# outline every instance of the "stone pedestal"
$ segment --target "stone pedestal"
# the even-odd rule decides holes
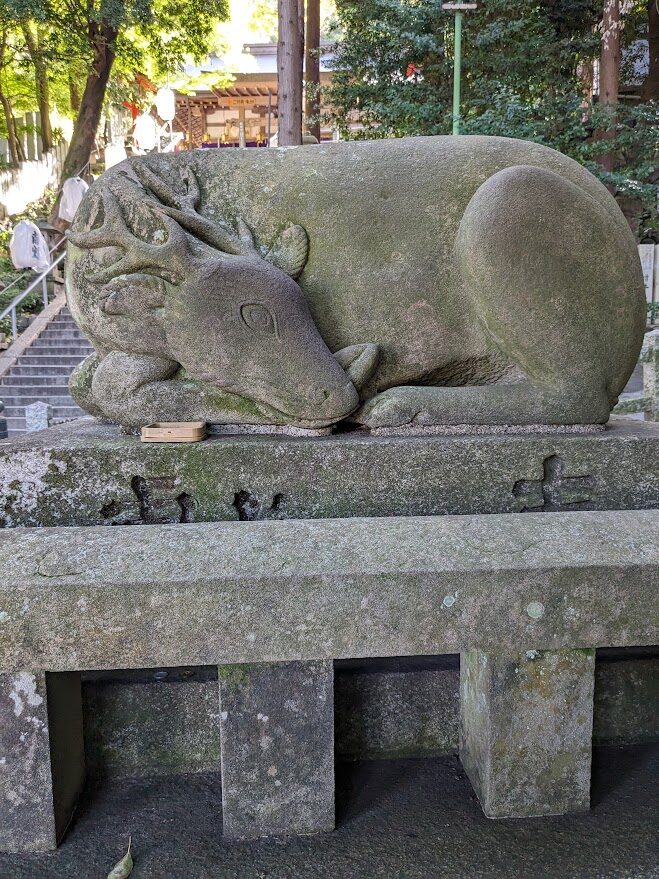
[[[540,816],[587,810],[590,803],[590,780],[595,650],[571,650],[543,651],[529,650],[521,653],[495,654],[473,651],[461,654],[461,707],[460,757],[486,815],[491,818]],[[530,608],[531,615],[540,609]]]
[[[316,661],[219,666],[222,793],[224,837],[241,839],[288,834],[305,834],[333,830],[335,822],[334,797],[334,747],[333,662]]]
[[[481,433],[450,436],[371,436],[359,431],[314,439],[276,436],[218,436],[192,445],[140,443],[138,437],[120,435],[118,427],[77,420],[0,446],[0,527],[112,525],[391,516],[465,515],[524,512],[650,509],[659,508],[659,425],[614,418],[605,430],[574,434],[552,432],[528,434]]]
[[[28,852],[54,849],[68,826],[84,780],[84,760],[80,676],[76,673],[21,672],[0,674],[0,851]]]
[[[322,830],[333,826],[332,659],[428,656],[463,651],[462,757],[488,815],[536,815],[588,807],[593,655],[573,648],[640,646],[652,642],[650,609],[656,592],[655,525],[642,514],[624,526],[601,511],[651,511],[659,508],[659,425],[618,420],[600,432],[378,436],[360,432],[309,439],[277,436],[214,437],[190,446],[143,444],[114,427],[81,420],[0,446],[0,543],[10,541],[7,574],[0,570],[0,648],[10,656],[0,669],[146,669],[240,663],[220,668],[225,827],[228,838]],[[129,724],[136,753],[149,753],[148,730],[160,722],[158,707],[140,698],[141,723],[115,707],[114,734],[123,741]],[[18,819],[0,817],[0,842],[32,848],[53,845],[59,830],[52,808],[50,836],[18,835],[29,824],[7,799]],[[23,752],[4,740],[16,735],[11,703],[0,755],[12,752],[12,775],[0,792],[17,790],[22,807]],[[415,732],[404,753],[422,743],[427,708],[416,694],[406,722]],[[392,702],[376,716],[377,723],[397,725],[400,708]],[[216,695],[208,697],[208,739],[215,748]],[[48,736],[41,735],[39,756],[54,745],[52,716]],[[411,557],[424,561],[427,576],[409,569]],[[531,647],[553,652],[500,655]],[[23,613],[27,586],[32,589],[29,613]],[[385,753],[392,737],[376,733]],[[398,570],[391,567],[391,552],[400,553]],[[295,656],[307,662],[270,664]],[[63,801],[53,774],[55,803]],[[43,526],[68,526],[48,535]],[[602,539],[603,520],[612,539]],[[403,533],[409,547],[400,555]]]

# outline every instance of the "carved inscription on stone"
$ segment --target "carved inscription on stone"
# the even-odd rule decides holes
[[[521,479],[514,483],[512,494],[520,500],[521,512],[555,511],[587,509],[592,501],[594,488],[594,480],[592,476],[565,476],[565,462],[557,455],[551,455],[543,460],[543,478],[534,480],[530,479]]]

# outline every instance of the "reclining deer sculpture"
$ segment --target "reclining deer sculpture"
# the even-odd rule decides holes
[[[536,144],[500,138],[434,137],[273,150],[227,150],[131,160],[110,170],[88,192],[71,229],[67,279],[70,308],[96,350],[72,376],[73,397],[90,413],[132,428],[156,420],[204,420],[217,424],[325,427],[346,420],[372,428],[406,425],[503,425],[604,423],[636,362],[645,324],[643,285],[634,239],[613,198],[597,180],[570,159]]]

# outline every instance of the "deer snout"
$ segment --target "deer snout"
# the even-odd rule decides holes
[[[280,394],[274,394],[276,401],[275,405],[292,419],[292,423],[298,426],[313,427],[323,427],[339,421],[346,417],[359,406],[359,396],[352,382],[348,381],[340,385],[330,388],[320,385],[307,385],[296,387],[294,394],[284,392]]]
[[[319,387],[310,389],[308,395],[314,413],[313,417],[330,418],[335,421],[350,414],[358,406],[359,396],[352,382],[348,381],[343,386],[333,389]]]

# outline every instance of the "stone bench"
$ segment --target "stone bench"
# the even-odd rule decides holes
[[[487,816],[533,816],[587,809],[589,805],[594,648],[655,643],[659,579],[659,510],[635,511],[299,520],[171,525],[13,529],[0,531],[0,851],[30,851],[54,848],[70,819],[84,776],[80,671],[91,669],[123,669],[185,665],[218,665],[221,725],[222,811],[227,838],[328,830],[334,826],[333,735],[333,659],[461,653],[461,758]]]

